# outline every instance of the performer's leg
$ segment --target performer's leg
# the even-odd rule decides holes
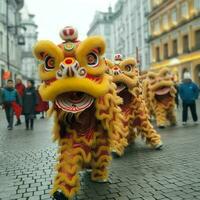
[[[155,111],[156,121],[157,126],[160,128],[164,128],[166,126],[167,120],[166,115],[166,111],[162,106],[158,106]]]
[[[167,117],[169,121],[171,126],[175,126],[177,124],[176,115],[174,111],[174,107],[172,108],[168,111]]]
[[[77,149],[75,150],[69,142],[68,139],[61,139],[60,144],[60,148],[59,152],[60,154],[59,158],[59,162],[57,166],[57,174],[55,178],[52,193],[55,199],[57,195],[58,196],[64,196],[70,199],[71,198],[78,192],[80,185],[79,178],[79,174],[78,174],[81,168],[82,162],[82,158],[81,154],[77,153]]]
[[[102,132],[98,133],[95,134],[97,134],[96,141],[96,145],[92,152],[92,164],[91,162],[92,172],[91,177],[93,181],[102,182],[106,182],[108,178],[108,170],[107,168],[109,164],[111,159],[110,152],[110,148],[108,140],[108,136],[107,138]]]
[[[138,129],[142,136],[142,138],[145,138],[146,139],[146,143],[149,144],[156,149],[160,149],[161,148],[163,144],[161,140],[160,136],[156,131],[148,119],[147,117],[146,120],[142,120],[141,123],[141,124],[138,128]]]

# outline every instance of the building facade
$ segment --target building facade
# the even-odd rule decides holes
[[[156,70],[163,67],[167,67],[176,73],[180,81],[183,77],[185,72],[190,72],[193,80],[200,85],[200,0],[150,0],[151,9],[148,15],[150,35],[149,40],[150,47],[151,53],[151,68]]]
[[[23,6],[25,1],[21,0],[0,0],[0,85],[4,85],[3,75],[5,71],[9,68],[11,72],[11,77],[14,79],[17,74],[19,74],[21,65],[21,48],[19,45],[20,41],[19,33],[20,15],[19,11]]]
[[[21,73],[24,78],[27,79],[31,79],[38,80],[37,66],[37,62],[35,58],[33,57],[32,50],[33,45],[36,43],[38,35],[37,28],[37,26],[34,20],[34,15],[29,13],[28,9],[25,5],[21,11],[21,23],[26,29],[25,34],[24,32],[25,43],[22,47],[22,69]]]
[[[148,24],[147,20],[146,15],[149,11],[149,2],[145,0],[118,0],[113,10],[109,7],[108,12],[97,12],[89,29],[88,35],[101,35],[105,37],[107,45],[106,58],[113,59],[115,53],[119,53],[126,57],[133,56],[137,58],[140,63],[141,69],[144,70],[149,67],[150,59],[149,46],[147,42],[148,36]]]

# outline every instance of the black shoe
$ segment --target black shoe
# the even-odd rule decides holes
[[[8,127],[7,129],[9,130],[12,130],[13,128],[9,126]]]
[[[40,119],[44,119],[44,116],[41,116]]]
[[[21,122],[19,121],[17,122],[16,122],[15,126],[21,125]]]
[[[56,200],[68,200],[67,196],[66,198],[65,196],[62,192],[56,191],[53,195],[53,199]]]

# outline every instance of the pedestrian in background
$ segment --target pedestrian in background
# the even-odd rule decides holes
[[[25,116],[25,120],[26,130],[29,130],[29,127],[32,131],[34,127],[34,126],[35,107],[37,103],[37,97],[34,85],[34,81],[32,80],[28,80],[27,82],[27,86],[24,92],[22,100],[23,100],[23,113]]]
[[[49,108],[49,103],[47,101],[43,101],[41,97],[41,94],[40,96],[38,89],[39,91],[39,86],[38,86],[36,91],[38,99],[38,103],[35,109],[35,110],[37,114],[40,113],[41,113],[42,116],[39,118],[44,119],[44,114]]]
[[[0,86],[0,107],[2,105],[3,101],[3,90]]]
[[[24,93],[25,87],[23,83],[22,82],[22,78],[19,74],[16,78],[16,83],[15,88],[20,96],[22,99],[22,97]],[[17,118],[17,121],[15,125],[16,126],[20,125],[21,123],[20,114]]]
[[[182,100],[183,106],[182,117],[182,121],[183,125],[186,125],[188,116],[188,108],[190,108],[190,109],[194,123],[197,124],[198,124],[198,118],[196,110],[196,102],[194,102],[198,99],[199,93],[199,89],[197,85],[193,82],[192,82],[191,78],[190,73],[186,73],[184,74],[184,78],[183,80],[181,85],[180,83],[179,89],[179,93]]]
[[[3,89],[2,94],[2,101],[3,107],[5,111],[6,117],[8,124],[8,130],[12,130],[13,128],[13,123],[14,113],[20,113],[20,111],[18,105],[21,105],[21,102],[19,94],[17,92],[14,87],[14,83],[13,80],[8,80],[7,82],[7,86]]]

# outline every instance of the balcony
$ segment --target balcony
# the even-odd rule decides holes
[[[158,13],[169,4],[175,1],[173,0],[166,0],[161,3],[153,7],[152,8],[150,12],[148,13],[146,13],[148,18],[149,18],[156,14],[157,13]]]
[[[200,49],[200,44],[198,44],[190,50],[192,51],[190,52],[199,51]]]
[[[185,25],[198,18],[200,18],[200,12],[198,15],[194,15],[193,17],[188,20],[186,20],[179,22],[180,23],[176,26],[171,27],[169,30],[165,31],[164,30],[161,34],[157,35],[150,35],[147,40],[147,42],[150,42],[156,39],[169,33],[170,32],[171,32],[183,26],[184,25]]]

